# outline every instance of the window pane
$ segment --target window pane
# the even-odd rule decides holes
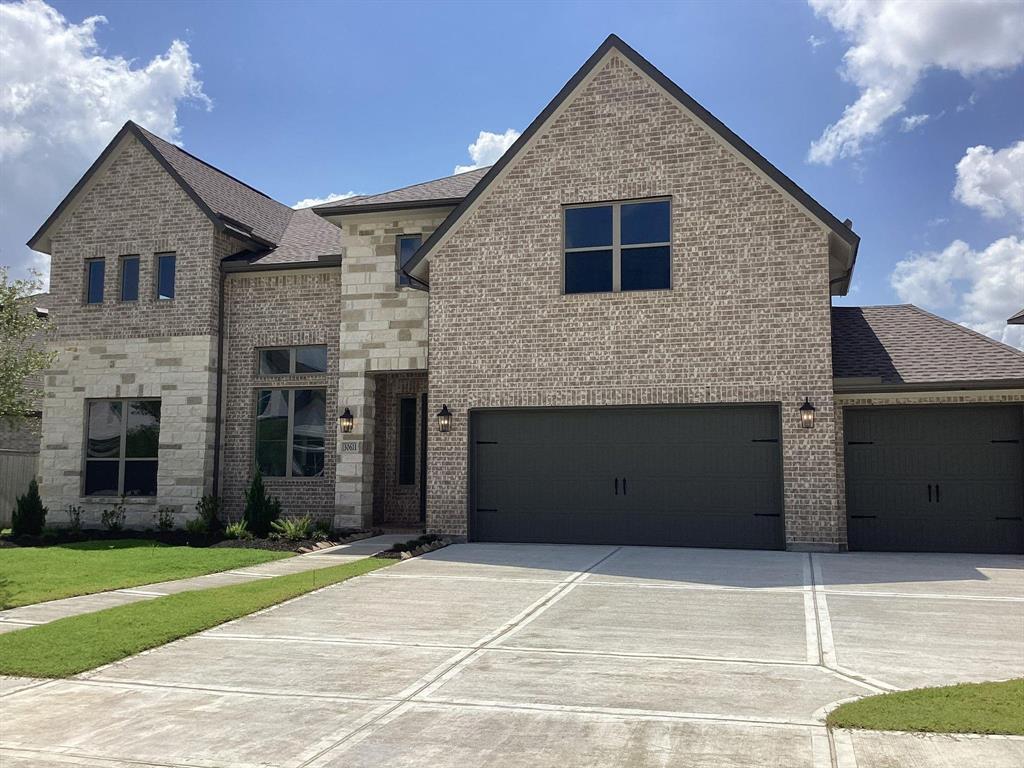
[[[122,259],[121,266],[121,301],[136,301],[138,297],[139,267],[139,259],[136,257]]]
[[[266,476],[277,477],[285,476],[287,467],[287,441],[289,392],[285,390],[261,390],[258,397],[256,435],[256,464],[261,473]]]
[[[670,242],[670,205],[668,201],[646,203],[626,204],[621,205],[621,243],[625,245],[636,244]]]
[[[326,372],[327,368],[327,346],[307,346],[296,348],[296,354],[295,373]]]
[[[613,286],[612,279],[612,251],[608,250],[594,251],[571,252],[565,253],[565,293],[600,292],[611,291]]]
[[[564,210],[565,222],[565,245],[566,249],[612,245],[612,209],[609,205],[599,207],[569,208]]]
[[[104,294],[105,267],[103,260],[91,260],[86,262],[87,270],[87,303],[102,303]]]
[[[417,408],[415,398],[402,398],[400,402],[399,427],[399,483],[403,485],[415,484],[416,440],[416,418]]]
[[[126,449],[126,458],[157,458],[158,452],[161,402],[153,400],[127,402]]]
[[[295,404],[293,430],[292,475],[297,476],[318,476],[323,474],[324,464],[324,448],[326,413],[326,390],[294,390]]]
[[[158,461],[125,461],[124,496],[155,496],[157,492],[157,477]]]
[[[118,461],[86,461],[85,487],[84,491],[86,495],[95,495],[118,496]]]
[[[176,258],[175,254],[162,254],[158,256],[158,299],[173,299],[175,296],[175,278]]]
[[[422,242],[422,236],[418,235],[412,235],[410,236],[402,236],[397,239],[399,264],[404,266],[419,248]]]
[[[621,290],[626,291],[632,290],[665,289],[670,288],[670,246],[661,246],[648,248],[624,248],[621,253]]]
[[[260,373],[266,375],[279,375],[291,373],[290,362],[290,349],[260,350]]]
[[[118,458],[120,454],[121,422],[122,416],[122,403],[118,401],[90,401],[88,407],[87,458]]]

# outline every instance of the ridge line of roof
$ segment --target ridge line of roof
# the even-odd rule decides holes
[[[334,208],[346,208],[350,207],[349,201],[352,201],[351,207],[358,207],[354,204],[357,202],[361,205],[378,205],[371,201],[375,198],[457,178],[461,176],[479,171],[488,171],[491,166],[482,166],[480,167],[459,173],[407,185],[371,194],[354,196],[311,206],[310,209],[316,211],[325,211]],[[465,197],[449,197],[425,198],[421,200],[399,201],[392,201],[392,203],[379,203],[381,206],[399,202],[408,203],[429,203],[433,201],[441,201],[460,200]]]

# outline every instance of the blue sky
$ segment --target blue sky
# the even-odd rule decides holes
[[[862,242],[850,303],[873,304],[915,299],[952,318],[979,327],[978,312],[994,316],[1015,303],[1024,306],[1024,247],[1020,242],[1024,212],[1015,207],[1017,158],[998,154],[1024,139],[1024,42],[994,41],[989,24],[1006,25],[1006,20],[973,19],[895,5],[919,32],[955,53],[938,62],[907,44],[919,60],[912,64],[871,61],[891,32],[863,12],[852,20],[848,0],[776,3],[544,3],[112,2],[80,0],[50,3],[71,28],[93,15],[107,18],[92,27],[99,56],[125,58],[127,70],[141,70],[178,40],[187,45],[190,84],[157,98],[166,112],[149,127],[175,136],[188,150],[288,204],[333,193],[369,193],[450,174],[455,166],[472,162],[466,147],[483,131],[522,130],[609,33],[617,33],[840,218],[852,217]],[[809,159],[812,144],[868,89],[895,85],[900,109],[874,132],[845,139],[845,156]],[[97,126],[87,148],[54,174],[54,188],[19,220],[3,224],[23,244],[102,147]],[[958,165],[970,146],[991,148],[975,157],[971,204],[954,198]],[[1006,3],[978,11],[1023,25],[1018,7]],[[3,263],[28,263],[5,236],[0,249]],[[995,307],[979,305],[978,286],[995,282]],[[109,137],[120,123],[114,103],[100,121]],[[913,130],[902,130],[904,117],[929,115]],[[844,67],[844,55],[853,49],[859,57],[856,72]],[[899,293],[890,278],[900,262],[903,277]],[[9,180],[0,191],[18,196]],[[62,145],[56,139],[47,145],[55,155]],[[0,120],[18,122],[8,110]],[[958,52],[975,44],[978,54]],[[946,252],[958,240],[966,247]]]

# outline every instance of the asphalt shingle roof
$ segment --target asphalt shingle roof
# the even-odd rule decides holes
[[[320,217],[309,209],[301,209],[293,212],[289,222],[277,247],[255,261],[261,264],[293,263],[314,261],[319,256],[342,254],[343,250],[341,229]]]
[[[879,378],[884,385],[913,384],[932,384],[994,380],[1024,380],[1024,353],[955,323],[932,314],[913,305],[832,307],[832,352],[834,376],[838,378]]]
[[[407,204],[419,202],[429,202],[443,200],[460,200],[470,192],[489,170],[489,166],[443,178],[416,184],[385,192],[372,195],[360,196],[322,204],[314,207],[315,211],[322,214],[326,212],[356,206],[383,206],[391,204]]]

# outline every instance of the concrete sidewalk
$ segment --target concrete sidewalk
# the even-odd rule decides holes
[[[181,579],[150,584],[49,601],[0,611],[0,634],[65,618],[176,593],[244,583],[255,579],[286,575],[329,567],[368,557],[399,542],[403,542],[414,536],[405,534],[376,536],[305,554],[248,567]]]

